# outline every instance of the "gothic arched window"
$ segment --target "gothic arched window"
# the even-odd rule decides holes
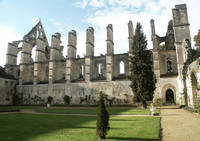
[[[172,60],[168,58],[167,59],[167,73],[172,73],[173,71],[173,67]]]
[[[80,78],[83,78],[84,74],[84,65],[81,65],[80,70]]]
[[[102,63],[98,64],[98,74],[100,78],[102,75],[102,64],[100,64]]]
[[[124,66],[125,68],[124,63],[123,61],[120,61],[120,74],[124,74],[125,73],[125,69]]]

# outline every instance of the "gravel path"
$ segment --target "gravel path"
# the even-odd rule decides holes
[[[200,141],[200,115],[189,112],[182,109],[161,109],[161,118],[162,136],[162,140],[165,141]]]

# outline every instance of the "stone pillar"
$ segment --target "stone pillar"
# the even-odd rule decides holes
[[[132,21],[129,21],[128,26],[128,34],[129,34],[128,38],[129,42],[129,52],[133,51],[132,50],[133,45],[133,41],[134,31]]]
[[[178,81],[179,90],[178,88],[179,93],[179,97],[183,97],[184,91],[184,85],[182,71],[183,73],[183,68],[185,61],[186,55],[184,51],[185,50],[184,45],[184,40],[187,39],[190,43],[191,41],[190,30],[189,25],[190,25],[188,20],[187,9],[186,4],[182,4],[180,5],[176,5],[174,9],[172,9],[173,17],[173,25],[174,31],[175,43],[176,51],[178,71]],[[187,97],[185,97],[185,103],[187,103]]]
[[[86,82],[90,82],[92,79],[92,73],[91,75],[92,69],[92,57],[85,57],[85,80]]]
[[[52,84],[53,82],[56,78],[55,74],[56,68],[56,61],[60,59],[61,59],[60,53],[60,49],[61,39],[60,41],[61,36],[60,33],[54,33],[56,34],[52,35],[51,42],[50,54],[49,69],[49,84]]]
[[[179,71],[179,75],[182,74],[182,70],[185,60],[183,59],[187,57],[183,56],[185,55],[183,47],[184,41],[186,39],[188,39],[191,43],[190,31],[189,27],[189,23],[187,13],[187,9],[185,4],[181,4],[183,5],[176,5],[174,9],[172,10],[173,12],[173,18],[174,32],[175,42],[177,58],[178,69]]]
[[[48,72],[46,72],[46,67],[45,63],[47,62],[46,53],[46,49],[47,45],[45,41],[44,41],[39,38],[37,39],[36,40],[36,45],[37,45],[35,57],[34,68],[34,84],[38,84],[36,83],[42,81],[47,81],[48,79]]]
[[[107,44],[107,48],[106,61],[106,77],[107,81],[112,81],[113,71],[113,58],[114,48],[113,35],[113,31],[112,24],[109,24],[107,27],[107,41],[106,39]]]
[[[18,71],[16,66],[17,64],[17,55],[19,50],[18,49],[18,43],[17,45],[13,43],[8,43],[6,58],[6,61],[5,70],[7,73],[12,75],[16,78],[18,78]]]
[[[159,57],[159,53],[157,49],[159,46],[159,44],[156,36],[155,27],[154,21],[152,18],[150,22],[151,30],[151,36],[153,44],[153,59],[154,73],[158,82],[159,79],[160,77],[160,72]]]
[[[129,47],[129,52],[128,55],[129,53],[129,57],[133,55],[132,54],[133,43],[134,31],[132,21],[129,21],[128,26],[128,33]],[[131,68],[130,70],[131,64],[129,60],[129,75],[131,75]]]
[[[77,42],[77,38],[76,31],[75,30],[71,30],[73,31],[69,32],[68,37],[68,58],[76,58],[76,53],[77,47],[76,49]]]
[[[86,55],[87,57],[91,57],[94,56],[94,31],[93,27],[89,27],[86,31]]]
[[[73,72],[74,60],[76,57],[76,53],[77,37],[76,32],[77,31],[73,30],[72,31],[68,33],[68,53],[66,63],[66,77],[65,75],[67,82],[69,82],[73,80]]]
[[[93,27],[89,27],[86,31],[86,50],[85,65],[85,80],[86,82],[90,82],[92,78],[92,65],[93,59],[92,61],[94,54],[94,31]]]
[[[107,41],[106,39],[107,47],[107,55],[113,55],[114,51],[113,35],[113,29],[112,24],[109,24],[107,27]]]
[[[28,39],[27,40],[25,36],[22,46],[21,58],[20,63],[20,79],[22,80],[19,80],[21,84],[24,83],[33,81],[33,77],[32,79],[33,74],[32,69],[29,65],[33,63],[32,55],[32,51],[33,45],[29,42],[27,41]]]
[[[8,43],[7,51],[6,58],[6,65],[16,65],[17,61],[17,59],[18,47],[16,46],[12,43]]]
[[[154,21],[153,19],[150,20],[151,30],[151,34],[154,35],[156,34],[155,30],[155,26]]]
[[[153,43],[153,50],[157,50],[157,49],[159,46],[159,41],[157,40],[157,36],[155,30],[155,26],[154,21],[152,18],[150,22],[151,28],[151,39]]]
[[[158,82],[159,78],[160,80],[160,71],[159,58],[159,54],[157,50],[154,50],[153,53],[153,61],[154,73]]]

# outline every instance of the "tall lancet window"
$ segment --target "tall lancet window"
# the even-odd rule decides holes
[[[124,66],[125,68],[124,63],[123,61],[120,61],[120,74],[124,74],[125,73],[125,69]]]
[[[81,65],[80,70],[80,78],[85,78],[83,77],[84,75],[84,65]]]
[[[167,58],[167,73],[172,73],[173,71],[173,64],[171,59],[169,58]]]
[[[102,63],[98,64],[98,73],[99,77],[102,77],[102,64],[100,64]]]

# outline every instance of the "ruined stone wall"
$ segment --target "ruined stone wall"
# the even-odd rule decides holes
[[[177,67],[177,63],[176,54],[175,50],[171,50],[167,51],[160,51],[159,54],[159,61],[160,71],[160,75],[166,74],[168,73],[167,70],[167,61],[169,58],[172,62],[172,72],[173,74],[177,74],[178,72]]]
[[[55,77],[54,82],[57,81],[61,80],[65,80],[65,68],[66,64],[65,60],[60,60],[62,61],[57,61],[55,64],[56,71],[55,72]]]
[[[199,72],[200,68],[200,60],[199,62],[200,57],[199,59],[198,59],[189,65],[187,73],[186,81],[187,91],[187,100],[188,100],[187,102],[189,107],[196,108],[200,107],[200,70]]]
[[[64,83],[48,85],[49,84],[31,85],[18,85],[17,88],[17,92],[19,93],[23,93],[23,104],[34,105],[46,105],[48,95],[53,97],[53,104],[57,105],[61,105],[64,104],[63,98],[65,94],[71,97],[71,105],[96,105],[97,103],[100,91],[102,91],[106,96],[106,102],[107,104],[116,105],[128,105],[132,104],[133,95],[130,86],[129,88],[130,81],[113,81],[111,82],[96,82],[84,83],[86,82],[78,83]]]
[[[97,56],[99,57],[95,57],[91,60],[93,60],[92,69],[92,80],[104,79],[105,81],[106,77],[106,57],[104,56]]]
[[[117,79],[118,78],[126,78],[129,74],[129,58],[128,54],[115,54],[113,58],[113,77]],[[124,73],[122,74],[120,74],[120,69],[123,69],[123,68],[120,68],[120,66],[120,62],[123,62],[124,66],[121,66],[121,67],[125,67],[124,68]]]
[[[72,81],[79,80],[84,80],[85,78],[85,73],[84,75],[85,69],[85,59],[83,58],[75,58],[77,59],[73,59],[73,65],[71,66],[73,66]],[[83,68],[83,72],[82,70]]]
[[[12,105],[12,97],[15,92],[15,86],[17,82],[16,80],[8,79],[4,78],[0,78],[0,105]]]

